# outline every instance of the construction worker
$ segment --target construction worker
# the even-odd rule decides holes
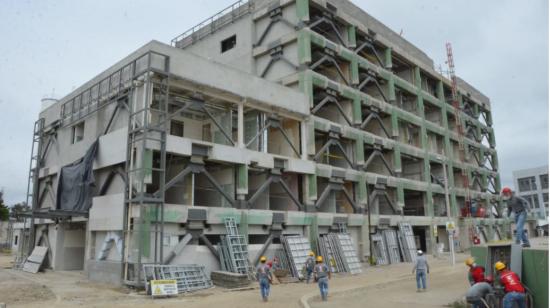
[[[488,276],[487,281],[478,282],[472,285],[466,294],[466,301],[471,304],[472,304],[472,308],[484,308],[485,306],[483,302],[488,294],[493,293],[492,282],[492,276],[490,279]]]
[[[322,300],[327,302],[328,292],[328,281],[331,277],[331,273],[328,266],[323,262],[323,256],[317,256],[316,260],[316,264],[313,271],[314,275],[314,279],[318,284],[320,291]]]
[[[505,295],[503,299],[503,308],[512,308],[515,302],[519,308],[525,308],[526,299],[525,290],[517,274],[510,270],[506,269],[506,266],[503,262],[499,261],[495,263],[495,267],[500,277],[500,282],[504,287]]]
[[[529,239],[524,231],[524,226],[527,215],[527,212],[529,208],[529,204],[527,200],[519,196],[516,196],[514,192],[508,187],[504,187],[502,191],[503,198],[507,203],[508,210],[507,217],[510,217],[512,210],[515,214],[516,236],[516,244],[523,244],[523,247],[530,247]]]
[[[270,283],[272,283],[272,276],[270,268],[266,263],[267,259],[264,255],[260,259],[260,264],[257,269],[257,278],[259,282],[260,286],[261,295],[264,302],[267,302],[270,290]]]
[[[472,286],[477,283],[484,282],[485,282],[485,268],[482,266],[478,265],[475,263],[475,259],[472,257],[470,257],[466,259],[465,263],[469,268],[468,279],[471,286]]]
[[[416,272],[417,292],[426,291],[427,287],[426,280],[427,273],[429,273],[429,266],[426,258],[424,255],[422,250],[418,250],[417,253],[417,257],[412,272],[414,274],[416,270]]]
[[[305,262],[304,266],[306,277],[306,283],[309,283],[312,274],[315,266],[315,258],[314,260],[315,255],[313,251],[311,251],[308,253],[308,257]]]

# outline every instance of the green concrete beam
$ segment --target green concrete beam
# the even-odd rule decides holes
[[[307,22],[310,20],[309,9],[309,0],[296,0],[296,11],[298,20],[302,22]]]

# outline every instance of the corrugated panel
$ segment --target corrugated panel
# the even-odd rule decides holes
[[[374,248],[373,254],[376,259],[376,264],[379,265],[384,265],[389,264],[389,260],[387,254],[386,248],[381,234],[377,233],[371,236],[372,244],[373,250]]]

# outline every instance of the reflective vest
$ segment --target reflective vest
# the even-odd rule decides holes
[[[508,293],[508,292],[512,292],[525,293],[525,290],[520,281],[519,277],[513,271],[507,270],[505,270],[501,272],[500,277],[501,282],[504,286],[505,291]]]
[[[476,266],[478,265],[471,267],[470,272],[471,276],[474,283],[484,282],[485,280],[485,268],[482,266]]]

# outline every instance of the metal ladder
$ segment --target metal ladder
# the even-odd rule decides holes
[[[42,151],[42,142],[45,122],[44,118],[41,118],[34,123],[32,146],[31,150],[26,197],[26,203],[31,209],[33,212],[38,206],[38,199],[34,197],[38,195],[39,187],[39,173],[42,163],[41,159]],[[23,265],[28,255],[32,252],[34,239],[34,218],[25,218],[24,223],[23,234],[21,238],[21,243],[19,247],[18,252],[15,257],[14,264],[15,268],[22,268]]]
[[[239,234],[236,222],[235,222],[234,218],[230,217],[224,219],[227,232],[226,240],[227,240],[229,251],[231,255],[231,260],[233,267],[237,272],[245,274],[249,272],[248,251],[248,246],[245,240],[244,236],[240,235]]]

